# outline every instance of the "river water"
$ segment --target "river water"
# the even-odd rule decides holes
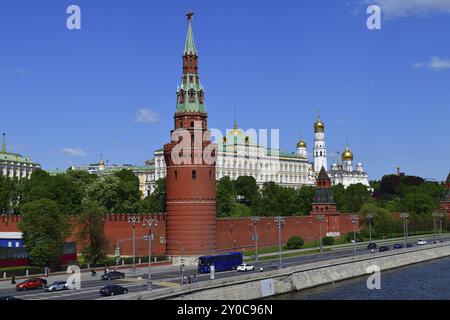
[[[401,268],[381,272],[381,290],[369,290],[366,284],[368,277],[363,277],[347,280],[332,284],[269,298],[273,300],[450,300],[450,258],[444,258]]]

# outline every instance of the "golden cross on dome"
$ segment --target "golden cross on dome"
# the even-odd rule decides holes
[[[189,22],[192,21],[192,18],[194,14],[194,12],[190,11],[185,15],[189,18],[188,19]]]

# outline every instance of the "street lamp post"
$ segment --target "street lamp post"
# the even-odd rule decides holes
[[[354,253],[355,257],[357,255],[356,250],[356,224],[357,224],[359,220],[359,216],[357,215],[351,215],[352,224],[353,224],[354,241]]]
[[[320,253],[323,253],[323,248],[322,231],[322,224],[324,223],[325,219],[325,215],[317,215],[316,218],[319,222],[320,232]]]
[[[132,243],[133,259],[132,272],[135,273],[136,273],[136,269],[135,260],[136,255],[135,236],[135,225],[140,222],[140,219],[138,217],[134,216],[130,217],[129,216],[128,223],[132,223]]]
[[[184,246],[182,241],[168,240],[166,240],[166,243],[175,243],[179,246],[181,250],[181,254],[180,269],[181,277],[180,284],[183,285],[184,283],[184,270],[185,266],[184,251]]]
[[[373,218],[373,214],[367,214],[366,217],[368,221],[369,225],[369,243],[372,243],[372,226],[371,222]]]
[[[258,223],[261,219],[258,217],[251,217],[251,221],[253,225],[254,229],[254,233],[253,235],[255,243],[255,261],[258,261],[258,238],[257,225]]]
[[[433,213],[434,221],[434,230],[435,228],[434,234],[435,232],[434,238],[436,238],[436,218],[439,218],[439,234],[440,242],[442,242],[442,219],[444,215],[443,213],[438,211],[438,212]]]
[[[407,220],[409,216],[410,215],[406,212],[404,212],[400,214],[400,216],[403,220],[404,235],[405,241],[405,248],[407,248],[408,242],[408,227]]]
[[[158,227],[157,220],[153,218],[154,219],[144,219],[143,222],[144,220],[143,226],[145,227],[147,226],[149,231],[148,232],[148,242],[149,240],[148,251],[149,256],[148,259],[148,273],[147,286],[147,290],[151,291],[152,290],[151,277],[151,252],[153,236],[152,232],[152,228],[153,226]]]
[[[281,232],[283,225],[285,221],[283,217],[277,217],[275,220],[276,223],[278,228],[279,247],[279,269],[283,268],[282,267],[282,257],[281,252],[282,254],[281,237]]]

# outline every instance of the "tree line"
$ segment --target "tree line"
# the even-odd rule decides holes
[[[36,170],[28,180],[13,179],[0,175],[0,213],[21,215],[22,219],[18,226],[23,233],[24,245],[28,248],[31,261],[33,265],[42,266],[58,266],[63,244],[72,233],[84,248],[82,253],[87,262],[97,263],[105,258],[107,253],[108,243],[104,233],[104,213],[165,212],[165,180],[157,181],[155,193],[144,200],[139,188],[139,179],[129,170],[118,171],[111,175],[100,177],[84,171],[74,171],[70,170],[63,174],[51,175],[43,170]],[[69,217],[75,217],[76,230],[70,223]]]

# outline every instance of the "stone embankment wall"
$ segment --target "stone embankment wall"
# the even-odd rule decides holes
[[[181,287],[173,287],[149,292],[130,294],[126,296],[119,296],[107,299],[119,300],[123,299],[136,300],[171,299],[196,300],[246,300],[259,299],[289,292],[297,291],[356,277],[370,275],[369,267],[374,265],[379,267],[382,271],[450,256],[450,245],[431,245],[419,249],[415,248],[386,253],[367,254],[363,256],[337,259],[293,267],[275,271],[244,275],[230,278],[198,283]]]

